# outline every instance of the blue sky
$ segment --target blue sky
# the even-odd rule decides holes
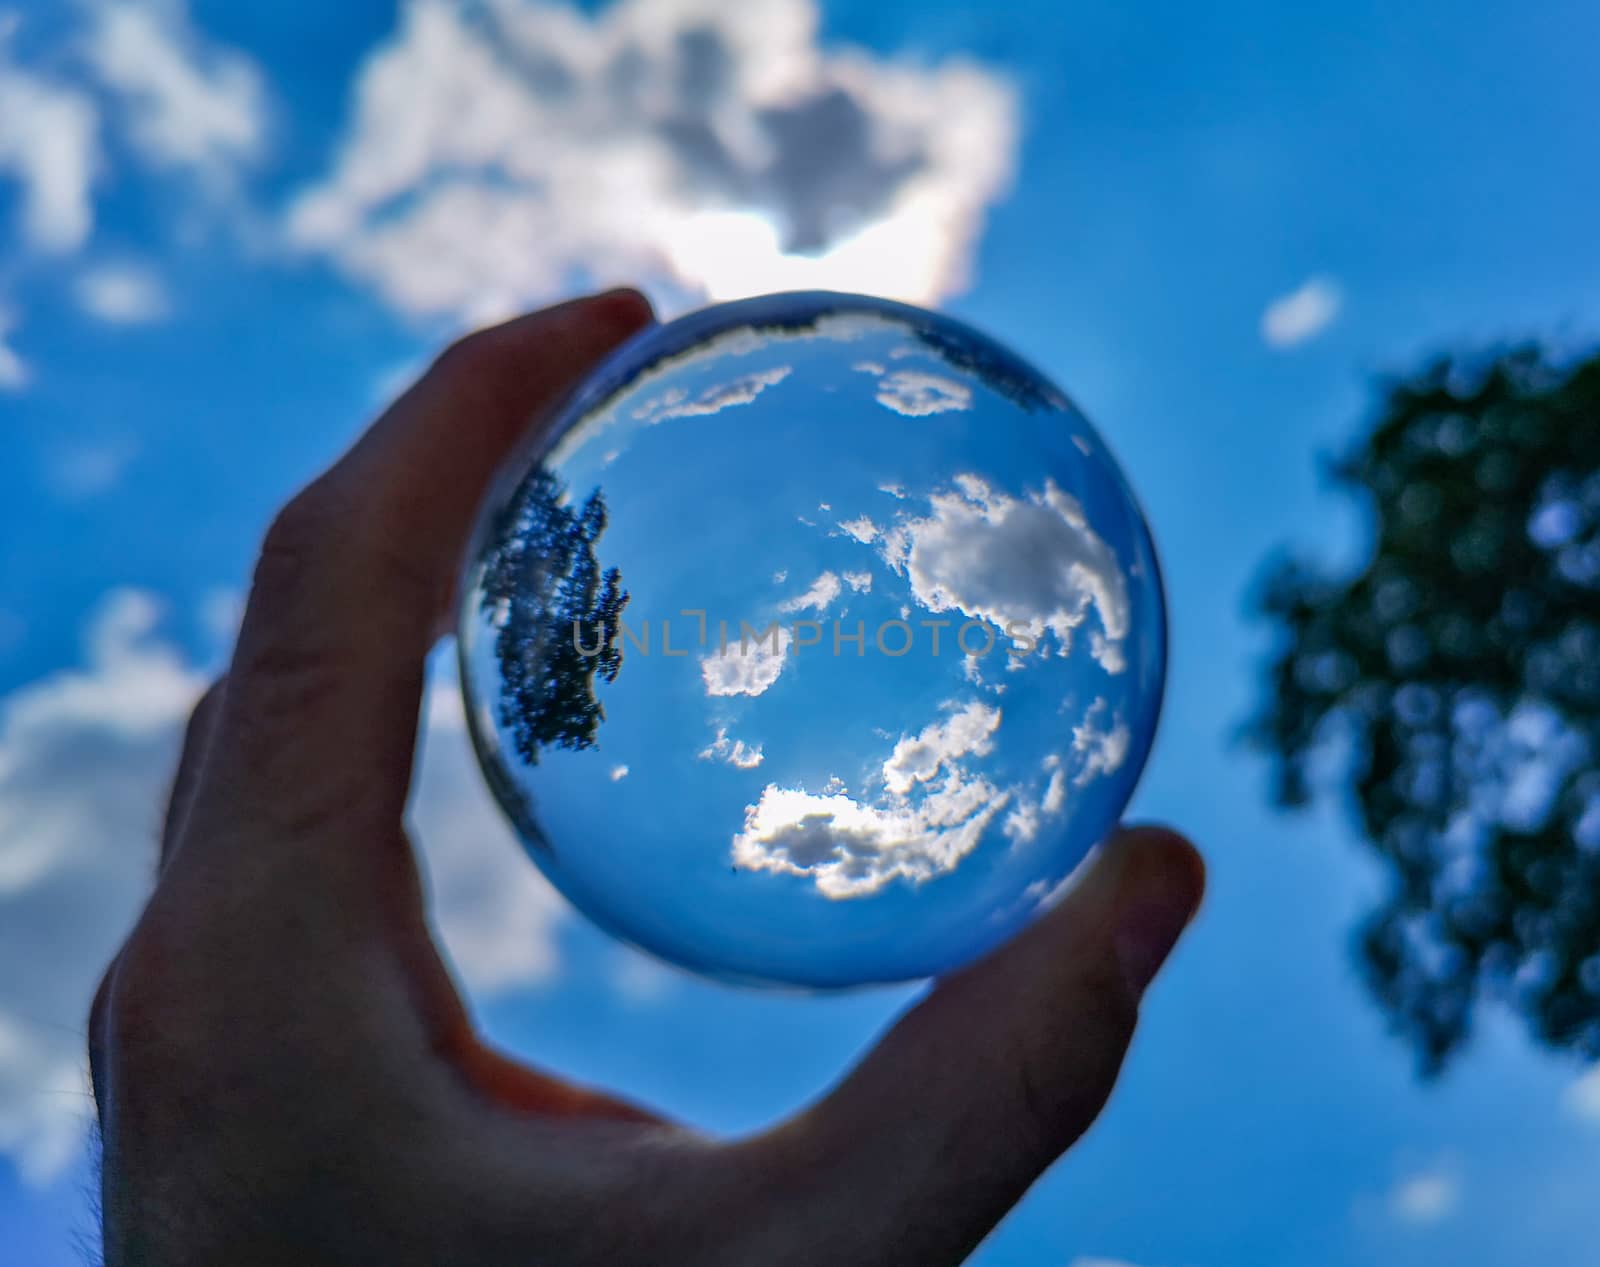
[[[1349,931],[1380,885],[1337,807],[1287,819],[1266,810],[1264,769],[1228,739],[1250,704],[1261,638],[1242,615],[1257,561],[1280,542],[1358,558],[1362,519],[1319,489],[1316,464],[1367,416],[1371,377],[1448,346],[1510,336],[1593,337],[1600,294],[1592,59],[1600,12],[1588,3],[1383,5],[957,4],[654,3],[577,9],[499,2],[493,43],[451,6],[124,3],[12,4],[0,53],[0,791],[0,1238],[18,1263],[77,1263],[73,1232],[85,1226],[77,1033],[96,972],[138,904],[163,775],[186,705],[225,652],[232,608],[265,520],[450,333],[591,282],[639,281],[670,310],[777,284],[849,285],[943,306],[1009,342],[1071,392],[1116,452],[1150,517],[1168,588],[1173,640],[1164,723],[1134,808],[1190,830],[1213,864],[1208,908],[1151,1000],[1120,1090],[1099,1126],[978,1254],[976,1263],[1169,1267],[1436,1263],[1595,1267],[1600,1085],[1492,1017],[1445,1082],[1422,1088],[1349,971]],[[416,808],[445,940],[492,1033],[530,1056],[725,1131],[767,1122],[826,1083],[907,997],[903,989],[818,1000],[733,992],[659,970],[569,916],[514,849],[484,798],[450,699],[435,702]],[[679,34],[711,24],[732,67],[717,100],[671,107],[719,140],[721,163],[662,126]],[[802,105],[831,93],[874,146],[816,145]],[[642,31],[641,97],[600,85],[595,68]],[[819,186],[861,214],[835,224],[806,199]],[[922,155],[911,176],[883,154]],[[810,232],[821,255],[783,250]]]

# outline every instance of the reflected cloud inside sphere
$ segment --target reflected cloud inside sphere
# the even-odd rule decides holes
[[[949,971],[1014,933],[1045,905],[1124,809],[1152,740],[1166,662],[1163,599],[1149,533],[1120,471],[1088,423],[1053,385],[998,345],[946,317],[875,299],[810,291],[719,305],[646,332],[617,352],[568,405],[547,436],[509,465],[481,520],[462,601],[460,646],[469,717],[485,774],[536,862],[581,911],[622,938],[694,970],[729,979],[826,987],[915,978]]]

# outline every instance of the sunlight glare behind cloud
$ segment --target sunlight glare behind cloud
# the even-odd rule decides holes
[[[686,299],[725,299],[779,289],[835,287],[930,303],[965,287],[984,214],[1013,180],[1018,128],[1016,92],[999,73],[956,58],[928,68],[818,44],[818,12],[812,0],[755,0],[734,7],[705,0],[622,0],[593,16],[533,0],[492,0],[468,12],[439,0],[410,0],[394,38],[370,57],[357,83],[351,121],[330,174],[294,200],[286,226],[293,244],[319,254],[405,312],[485,319],[561,294],[579,273],[595,284],[654,277]]]

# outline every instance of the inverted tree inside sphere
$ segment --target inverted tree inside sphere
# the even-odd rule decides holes
[[[864,297],[806,292],[714,306],[640,335],[613,355],[505,472],[480,521],[466,579],[458,642],[471,731],[488,780],[538,866],[578,908],[615,935],[686,967],[722,978],[827,987],[924,977],[950,970],[1010,936],[1048,904],[1125,807],[1153,738],[1166,661],[1163,597],[1149,532],[1125,481],[1100,437],[1056,387],[1000,345],[944,316]]]

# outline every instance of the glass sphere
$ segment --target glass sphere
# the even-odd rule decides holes
[[[505,471],[481,518],[466,571],[458,641],[471,730],[487,778],[534,861],[575,906],[612,933],[681,966],[721,978],[828,988],[948,972],[1016,932],[1044,907],[1123,811],[1153,738],[1165,671],[1164,602],[1148,527],[1104,442],[1056,386],[1004,348],[951,318],[874,298],[798,292],[715,306],[641,333],[611,356]]]

